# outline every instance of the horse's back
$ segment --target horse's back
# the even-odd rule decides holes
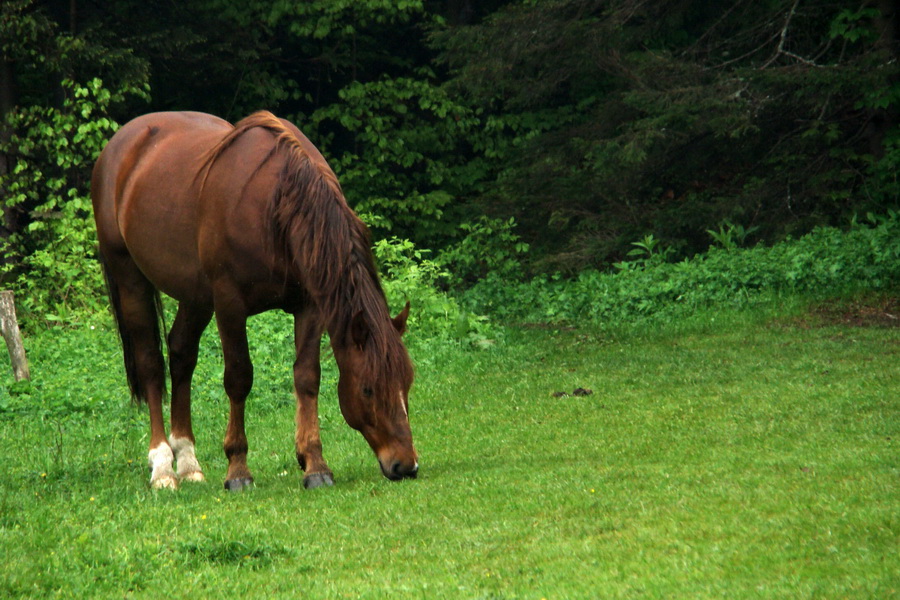
[[[229,123],[211,115],[193,112],[159,112],[138,117],[124,125],[109,141],[99,157],[94,169],[92,184],[92,193],[95,211],[104,216],[116,217],[97,223],[111,230],[125,209],[125,205],[141,191],[137,186],[149,178],[156,176],[155,186],[159,196],[184,196],[181,188],[185,182],[192,183],[201,162],[203,153],[217,143],[232,127]],[[171,189],[166,180],[180,189]]]
[[[92,195],[100,245],[105,256],[127,255],[156,286],[174,297],[186,299],[196,296],[198,300],[207,296],[197,247],[200,173],[206,155],[231,129],[231,124],[214,116],[192,112],[163,112],[141,116],[124,125],[113,137],[104,149],[95,166],[92,183]]]

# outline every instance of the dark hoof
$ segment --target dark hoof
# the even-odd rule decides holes
[[[229,491],[236,492],[242,491],[245,489],[249,489],[253,487],[253,480],[250,476],[249,477],[241,478],[226,480],[224,484],[225,489]]]
[[[334,483],[333,476],[329,473],[312,473],[304,477],[303,482],[304,488],[309,489],[325,486],[332,486]]]

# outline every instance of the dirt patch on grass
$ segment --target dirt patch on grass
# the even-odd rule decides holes
[[[886,296],[884,297],[868,297],[849,300],[837,300],[815,304],[810,307],[805,315],[792,318],[783,324],[809,328],[839,325],[854,327],[866,327],[895,328],[900,327],[900,296]]]

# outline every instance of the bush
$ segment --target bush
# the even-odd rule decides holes
[[[506,279],[520,279],[523,275],[522,260],[529,248],[528,244],[521,241],[518,235],[514,233],[515,221],[512,217],[508,220],[496,219],[482,216],[473,222],[465,222],[458,227],[466,234],[463,238],[440,253],[438,263],[446,268],[449,283],[455,287],[470,286],[490,273]]]
[[[869,225],[854,224],[847,233],[835,228],[821,227],[796,240],[787,240],[774,246],[745,249],[712,247],[706,253],[676,263],[642,260],[618,264],[619,272],[584,271],[575,279],[564,279],[558,276],[541,276],[527,282],[513,282],[492,274],[462,296],[463,304],[501,321],[564,322],[613,322],[662,315],[675,315],[712,305],[746,306],[771,293],[831,296],[862,290],[890,290],[900,284],[900,214],[891,211],[886,217],[869,216]]]
[[[390,305],[396,311],[408,300],[411,304],[409,323],[410,335],[417,338],[453,339],[481,347],[491,344],[492,328],[485,317],[464,310],[456,299],[439,288],[451,275],[439,263],[429,258],[430,251],[416,248],[412,242],[394,237],[378,241],[375,245],[374,250],[383,278],[382,283]]]
[[[453,235],[455,218],[448,218],[459,203],[458,197],[483,177],[484,166],[479,162],[468,158],[466,147],[479,122],[473,111],[450,96],[424,74],[422,79],[400,78],[350,84],[339,92],[340,102],[317,110],[312,117],[312,126],[326,147],[331,145],[329,130],[352,136],[354,151],[340,154],[330,162],[340,178],[352,206],[380,235],[401,234],[419,243],[427,239],[430,244]]]
[[[114,93],[105,88],[101,80],[96,78],[83,85],[68,79],[62,83],[67,96],[61,109],[35,106],[11,111],[6,118],[6,126],[15,133],[0,151],[15,157],[15,167],[0,179],[6,206],[21,213],[25,224],[23,229],[0,241],[0,254],[7,259],[0,267],[0,282],[17,292],[17,300],[25,316],[34,315],[50,320],[69,321],[72,311],[86,310],[93,313],[100,308],[103,285],[99,266],[95,258],[96,239],[89,191],[91,167],[108,139],[119,125],[107,116],[110,104],[122,101],[125,94],[142,94],[140,89],[127,89]]]

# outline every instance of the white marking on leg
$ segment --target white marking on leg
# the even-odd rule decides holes
[[[174,452],[177,465],[177,475],[180,480],[185,481],[193,481],[197,482],[204,481],[205,477],[195,455],[195,449],[194,445],[189,438],[185,438],[169,437],[169,443]]]
[[[151,475],[151,487],[155,489],[176,489],[178,484],[172,466],[174,456],[171,448],[167,443],[163,442],[156,447],[150,450],[148,454],[149,465],[152,470]]]

